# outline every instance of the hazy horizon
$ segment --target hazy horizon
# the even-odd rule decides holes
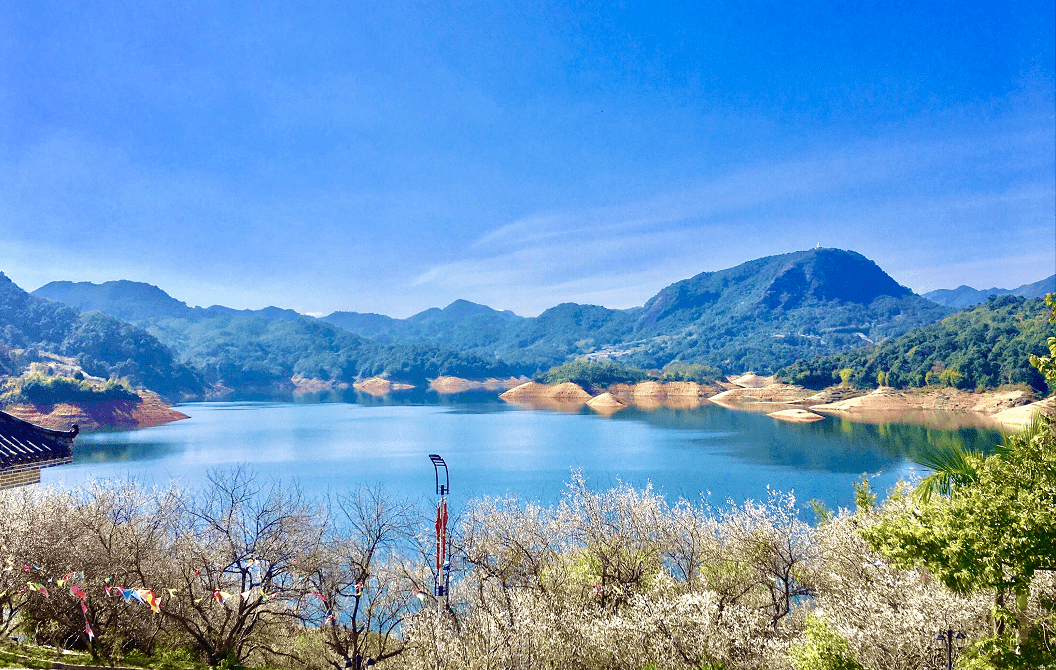
[[[0,269],[27,291],[55,280],[100,282],[121,279],[151,283],[189,304],[258,309],[269,304],[318,315],[340,310],[406,316],[462,298],[528,316],[563,302],[635,307],[674,281],[761,257],[820,246],[857,250],[916,293],[961,286],[1014,288],[1047,277],[1056,270],[1056,54],[1053,3],[893,4],[833,9],[827,3],[690,6],[678,3],[557,3],[530,5],[445,2],[363,4],[344,7],[193,3],[149,8],[11,2],[0,11]]]

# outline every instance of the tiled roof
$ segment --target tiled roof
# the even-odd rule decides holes
[[[31,465],[41,467],[71,462],[72,458],[73,438],[78,434],[78,428],[75,424],[72,430],[67,432],[51,430],[37,426],[0,411],[0,471]]]

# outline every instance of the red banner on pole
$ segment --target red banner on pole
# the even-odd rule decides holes
[[[436,536],[436,563],[438,575],[442,569],[446,556],[446,534],[448,518],[446,499],[442,499],[438,504],[437,515],[435,524]]]

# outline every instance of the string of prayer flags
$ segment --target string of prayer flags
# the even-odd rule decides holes
[[[34,582],[28,582],[27,585],[30,590],[42,593],[46,597],[50,597],[47,588],[43,584]]]
[[[142,595],[143,600],[151,609],[154,613],[160,613],[160,604],[161,600],[153,591],[147,590]]]
[[[240,594],[242,600],[244,601],[248,599],[252,592],[252,589],[250,589],[245,591]]]
[[[218,590],[214,590],[214,599],[220,604],[224,604],[234,596],[229,592]]]
[[[87,597],[87,593],[79,586],[75,584],[71,584],[70,588],[71,594],[77,597],[83,602]]]
[[[85,632],[89,640],[90,641],[94,640],[94,633],[90,625],[86,620]]]

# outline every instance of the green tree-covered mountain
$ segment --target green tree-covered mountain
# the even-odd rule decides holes
[[[18,324],[10,340],[11,347],[41,342],[58,343],[47,350],[76,357],[88,374],[119,375],[173,398],[175,383],[183,394],[200,395],[206,390],[206,384],[245,393],[292,390],[292,376],[348,382],[376,375],[421,384],[442,374],[475,378],[510,376],[510,367],[494,359],[449,350],[430,345],[382,345],[288,309],[236,310],[224,307],[191,308],[154,286],[136,282],[108,282],[104,284],[54,282],[36,292],[64,298],[84,308],[104,309],[138,320],[138,326],[95,310],[81,315],[73,308],[24,293],[7,280],[12,301],[21,304],[4,323]],[[181,378],[192,375],[196,384],[179,386]],[[154,360],[167,355],[171,369],[165,368]]]
[[[99,312],[81,314],[73,308],[28,294],[0,272],[0,363],[7,375],[16,375],[35,358],[38,350],[75,358],[87,374],[105,378],[122,377],[137,385],[144,386],[170,398],[201,394],[205,387],[199,374],[176,359],[170,350],[144,329]]]
[[[624,310],[570,303],[559,304],[536,317],[527,318],[463,300],[401,319],[375,314],[336,312],[320,320],[382,345],[453,350],[478,358],[478,365],[497,358],[515,374],[535,374],[582,356],[613,359],[644,369],[657,369],[672,364],[706,364],[728,372],[772,372],[796,360],[848,350],[903,333],[948,315],[952,310],[913,294],[859,253],[835,249],[818,249],[757,259],[727,270],[704,273],[668,286],[641,307]],[[36,292],[70,304],[124,316],[146,326],[179,353],[196,350],[207,329],[230,329],[214,319],[258,316],[295,322],[302,317],[288,310],[239,311],[221,307],[190,308],[153,286],[131,282],[87,283],[53,282]]]
[[[770,373],[798,358],[838,352],[904,333],[914,327],[933,322],[952,311],[912,293],[909,289],[898,284],[872,261],[855,252],[836,249],[815,249],[753,260],[730,269],[701,274],[665,288],[646,303],[626,344],[612,354],[638,367],[661,367],[672,362],[711,364],[727,372],[751,371]]]
[[[360,314],[352,312],[336,312],[327,316],[323,320],[379,342],[389,344],[428,344],[495,357],[509,364],[517,373],[528,374],[543,371],[577,356],[594,352],[601,346],[622,342],[633,329],[634,320],[640,310],[614,310],[598,306],[564,303],[548,309],[537,317],[524,318],[509,311],[500,311],[464,300],[458,300],[442,309],[432,308],[402,320],[374,314]]]
[[[428,345],[383,345],[307,316],[290,321],[259,318],[220,317],[200,320],[167,319],[149,326],[151,332],[178,352],[182,360],[199,370],[209,383],[245,392],[291,390],[291,377],[298,376],[351,383],[364,378],[381,375],[419,385],[443,375],[471,378],[506,377],[511,374],[509,366],[497,360]]]
[[[990,295],[1012,295],[1027,298],[1036,298],[1043,297],[1048,293],[1056,292],[1056,273],[1048,278],[1013,289],[992,288],[983,290],[975,289],[966,285],[962,285],[955,289],[940,289],[926,293],[923,296],[940,304],[960,309],[979,304],[985,302]]]
[[[1043,355],[1047,353],[1046,338],[1056,336],[1056,328],[1048,323],[1048,311],[1041,298],[1027,299],[1015,296],[992,296],[984,303],[882,343],[830,356],[798,361],[778,372],[779,379],[814,388],[821,388],[840,381],[840,370],[849,369],[848,380],[859,388],[876,388],[881,381],[894,387],[951,386],[969,389],[995,387],[1004,384],[1025,383],[1042,392],[1047,390],[1045,378],[1027,362],[1030,354]]]
[[[933,322],[953,311],[913,294],[859,253],[834,249],[817,249],[758,259],[727,270],[701,274],[665,288],[640,308],[621,310],[569,303],[558,305],[533,318],[523,318],[478,305],[472,311],[456,302],[444,310],[430,310],[404,320],[343,312],[323,319],[385,343],[426,342],[466,351],[492,354],[528,375],[583,355],[612,358],[643,368],[661,368],[672,363],[709,364],[730,372],[750,370],[769,373],[800,357],[834,353],[903,333],[914,327]]]

